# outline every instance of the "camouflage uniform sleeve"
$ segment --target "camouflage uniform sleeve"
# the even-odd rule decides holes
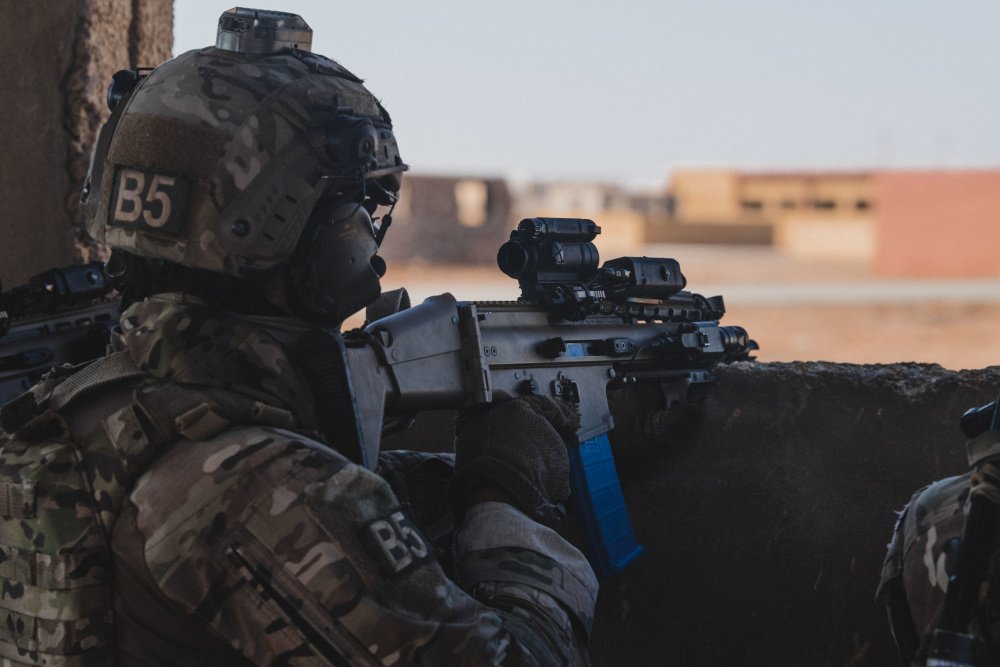
[[[909,665],[915,657],[920,644],[920,639],[915,628],[902,578],[903,560],[903,527],[906,523],[913,499],[898,515],[890,542],[887,546],[887,553],[883,563],[880,580],[876,593],[876,599],[884,602],[892,636],[900,653],[903,664]],[[923,490],[914,495],[914,501]]]
[[[194,616],[257,665],[336,665],[525,665],[570,664],[585,661],[581,647],[586,632],[575,627],[589,624],[596,584],[578,580],[585,562],[557,537],[509,510],[489,503],[472,509],[458,539],[462,549],[463,577],[479,600],[469,595],[443,573],[433,556],[433,547],[400,508],[387,483],[375,474],[351,464],[319,444],[278,429],[237,428],[202,443],[176,445],[137,484],[131,498],[136,507],[146,566],[161,593],[185,613]],[[495,520],[505,523],[497,532],[510,537],[508,541],[482,535]]]
[[[594,572],[582,554],[552,530],[537,523],[512,506],[496,502],[487,502],[472,506],[456,536],[457,569],[461,586],[484,603],[501,611],[510,624],[523,627],[522,638],[535,644],[538,653],[555,650],[560,664],[587,664],[586,644],[592,628],[598,585]]]
[[[948,560],[945,553],[949,541],[960,536],[964,527],[965,507],[969,494],[971,473],[940,480],[916,492],[898,518],[883,566],[881,578],[876,596],[884,600],[892,632],[904,662],[908,664],[918,656],[918,650],[924,638],[933,632],[939,622],[948,586]]]

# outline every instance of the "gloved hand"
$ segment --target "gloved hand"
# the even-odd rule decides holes
[[[447,496],[448,487],[454,471],[454,454],[396,450],[379,452],[377,473],[388,482],[405,513],[427,534],[432,526],[443,518],[450,513],[450,502]]]
[[[561,514],[560,504],[566,501],[570,494],[568,457],[566,447],[576,442],[575,435],[580,422],[576,405],[541,396],[525,396],[501,404],[465,409],[456,418],[456,450],[455,473],[450,489],[453,511],[459,521],[471,504],[482,499],[480,490],[500,491],[500,497],[536,520],[552,524]]]

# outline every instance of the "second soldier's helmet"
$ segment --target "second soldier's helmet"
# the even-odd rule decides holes
[[[108,95],[113,114],[100,133],[82,198],[91,235],[113,247],[143,258],[157,259],[240,278],[273,270],[291,262],[306,233],[317,236],[313,227],[327,225],[341,240],[338,261],[366,264],[376,251],[370,215],[376,205],[395,203],[404,169],[388,113],[358,78],[334,61],[310,52],[311,31],[300,16],[234,8],[221,17],[217,45],[181,54],[147,74],[133,70],[118,73]],[[314,248],[302,255],[307,262],[317,249],[338,244],[318,237],[307,239]],[[330,269],[300,266],[297,272],[307,281],[309,273]],[[356,241],[366,246],[354,254],[343,246]]]

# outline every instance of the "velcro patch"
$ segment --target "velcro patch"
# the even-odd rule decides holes
[[[130,227],[172,236],[176,236],[183,231],[190,185],[190,181],[180,176],[147,172],[129,167],[117,167],[115,174],[111,203],[108,212],[108,224],[113,226]]]
[[[396,510],[363,526],[362,537],[366,545],[377,560],[382,570],[389,576],[399,575],[434,557],[433,547],[421,533],[413,522],[400,511]]]

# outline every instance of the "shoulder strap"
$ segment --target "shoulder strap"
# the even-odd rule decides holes
[[[0,428],[7,433],[13,433],[48,409],[59,410],[90,391],[121,381],[140,377],[145,374],[135,365],[127,351],[121,351],[96,360],[84,366],[72,367],[57,367],[35,387],[0,407]]]
[[[79,397],[92,390],[125,380],[141,377],[145,374],[136,365],[127,351],[121,351],[109,355],[90,364],[57,385],[43,401],[40,406],[57,410],[65,407]]]

